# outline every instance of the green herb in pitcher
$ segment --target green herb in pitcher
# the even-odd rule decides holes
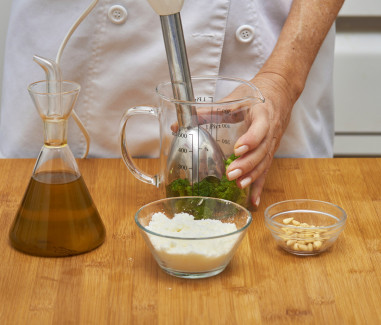
[[[245,189],[240,189],[237,185],[235,180],[229,181],[225,174],[221,179],[211,176],[207,177],[201,181],[191,186],[189,179],[178,179],[174,181],[166,187],[166,191],[167,197],[194,196],[199,196],[214,197],[224,199],[235,202],[241,205],[246,205],[247,197],[247,193]],[[237,158],[233,153],[225,162],[225,167],[227,170],[228,166]]]

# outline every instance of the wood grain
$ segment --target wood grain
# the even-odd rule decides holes
[[[269,173],[258,210],[253,212],[254,219],[247,235],[229,266],[219,275],[205,280],[184,280],[169,276],[159,269],[134,224],[134,214],[141,205],[160,198],[160,194],[155,187],[138,182],[128,171],[120,159],[90,159],[78,161],[80,169],[107,229],[106,241],[101,247],[87,254],[68,258],[41,258],[25,255],[11,248],[8,241],[8,232],[32,171],[35,160],[13,159],[0,160],[0,246],[2,260],[0,264],[0,324],[273,324],[381,324],[381,158],[338,158],[334,159],[276,159]],[[263,215],[265,208],[274,202],[293,198],[306,198],[329,201],[343,207],[348,215],[347,227],[330,250],[316,257],[296,257],[278,248],[264,224]],[[142,160],[138,162],[144,170],[158,170],[157,161]]]

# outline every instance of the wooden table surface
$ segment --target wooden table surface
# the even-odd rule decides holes
[[[79,160],[78,164],[107,229],[106,241],[101,247],[87,254],[66,258],[42,258],[25,255],[11,248],[8,241],[8,231],[31,175],[35,159],[0,160],[0,249],[1,253],[0,274],[0,324],[255,324],[381,324],[381,158],[336,158],[332,159],[276,159],[268,175],[259,209],[253,212],[253,221],[245,238],[233,259],[225,271],[215,277],[199,280],[188,280],[172,277],[159,269],[139,233],[134,221],[134,214],[141,205],[160,198],[156,188],[139,182],[128,172],[121,159],[97,159]],[[342,206],[348,214],[347,227],[330,250],[318,256],[310,257],[296,257],[278,248],[264,224],[264,209],[273,202],[295,198],[307,198],[328,201]],[[145,169],[156,169],[156,161],[142,160],[138,163]]]

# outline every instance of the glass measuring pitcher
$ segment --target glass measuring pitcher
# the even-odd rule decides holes
[[[201,76],[192,78],[192,82],[195,100],[191,102],[185,102],[173,98],[173,88],[170,82],[160,83],[156,88],[158,107],[138,106],[127,110],[122,118],[120,132],[120,141],[122,157],[126,165],[134,176],[141,181],[158,187],[162,192],[162,196],[170,197],[177,196],[200,196],[217,197],[236,202],[244,206],[248,206],[248,188],[242,189],[233,181],[228,181],[226,175],[226,168],[235,159],[234,152],[234,144],[248,129],[251,123],[250,114],[255,104],[264,102],[264,98],[258,89],[250,83],[240,79],[216,76]],[[151,175],[143,171],[136,166],[129,152],[126,131],[128,121],[136,115],[148,115],[156,117],[160,124],[160,171],[155,175]],[[199,133],[206,131],[212,136],[210,141],[201,141],[200,137],[192,136],[192,132],[184,132],[178,125],[177,114],[179,105],[191,105],[197,113],[198,124],[197,128]],[[207,171],[201,171],[205,165],[203,159],[214,160],[207,154],[216,143],[225,163],[223,173],[217,173],[214,169],[213,161],[209,162]],[[193,143],[189,137],[199,139],[198,143]],[[193,177],[197,168],[197,178]]]
[[[80,88],[77,83],[65,81],[41,81],[32,84],[27,88],[44,123],[44,143],[37,160],[30,180],[10,231],[10,241],[13,247],[28,254],[40,256],[66,256],[80,254],[91,250],[102,244],[105,238],[105,228],[79,170],[74,157],[67,143],[67,120],[75,104]]]

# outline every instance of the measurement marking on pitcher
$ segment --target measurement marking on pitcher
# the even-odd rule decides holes
[[[221,121],[222,123],[216,124],[212,124],[211,128],[215,128],[215,138],[216,142],[221,142],[221,143],[226,145],[230,145],[231,143],[230,139],[223,138],[219,139],[218,136],[218,129],[230,129],[230,127],[231,127],[229,123],[223,123],[224,120],[224,116]],[[217,112],[219,115],[220,111],[223,115],[231,115],[231,111],[230,109],[222,108],[217,108]]]
[[[216,128],[215,134],[215,138],[216,142],[219,142],[218,137],[218,129],[216,126],[215,130]],[[217,109],[217,116],[221,110],[221,109],[217,107],[216,111]]]
[[[194,145],[194,141],[193,134],[191,134],[189,135],[193,138],[192,139],[191,143],[192,151],[188,151],[192,153],[191,158],[192,156],[191,163],[192,168],[188,168],[191,170],[191,181],[192,191],[192,195],[194,195],[194,190],[193,185],[194,187],[193,178],[193,170],[194,158],[193,151]]]

